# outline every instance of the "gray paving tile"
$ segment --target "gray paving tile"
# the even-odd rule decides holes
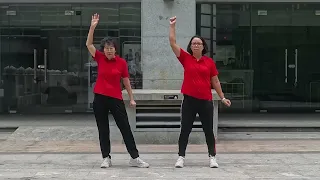
[[[251,180],[274,179],[284,180],[291,179],[315,179],[320,176],[320,164],[317,162],[320,156],[320,154],[313,154],[220,154],[218,160],[220,167],[217,169],[212,169],[208,167],[208,160],[206,154],[191,154],[187,156],[186,164],[185,168],[179,169],[174,168],[174,164],[177,156],[176,154],[142,154],[141,156],[152,165],[147,169],[133,168],[128,166],[128,154],[117,154],[113,155],[113,167],[106,169],[100,169],[101,158],[99,154],[43,154],[39,155],[35,154],[9,154],[0,156],[0,179],[50,179],[122,179],[127,180],[136,179],[141,180],[148,179],[171,180],[194,179],[198,180],[221,179],[227,180],[230,179],[253,179]],[[314,157],[313,161],[310,157]]]

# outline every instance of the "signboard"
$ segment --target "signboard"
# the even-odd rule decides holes
[[[170,100],[175,99],[173,100],[178,99],[178,95],[164,95],[164,100]]]

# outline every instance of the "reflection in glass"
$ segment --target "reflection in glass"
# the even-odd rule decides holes
[[[263,111],[264,112],[312,112],[317,111],[320,107],[319,98],[320,76],[316,65],[319,61],[319,49],[320,43],[319,28],[320,24],[318,11],[320,4],[300,3],[294,3],[290,4],[286,3],[216,3],[211,4],[205,4],[212,6],[212,22],[210,29],[212,46],[211,48],[213,52],[211,55],[215,60],[220,73],[219,77],[223,85],[223,89],[233,102],[232,108],[226,109],[220,106],[220,111],[241,112]],[[207,31],[203,31],[203,27],[199,22],[206,21],[206,15],[199,13],[199,5],[198,3],[197,24],[197,32],[203,36],[207,36]]]
[[[92,14],[99,13],[101,18],[95,34],[94,44],[99,44],[101,39],[108,36],[114,37],[118,39],[119,53],[121,56],[123,49],[123,45],[133,41],[138,46],[140,46],[141,27],[141,14],[140,3],[113,3],[109,4],[48,4],[44,5],[36,4],[10,4],[4,9],[0,9],[1,39],[1,51],[0,64],[1,79],[5,79],[6,104],[4,109],[13,110],[23,113],[46,113],[83,112],[87,111],[88,105],[92,100],[89,96],[91,92],[88,81],[88,73],[90,65],[88,61],[90,57],[86,48],[85,43]],[[141,78],[141,62],[139,54],[135,52],[134,61],[139,65],[133,64],[134,70],[132,74],[134,78]],[[7,15],[9,10],[17,15],[11,16]],[[141,50],[137,47],[135,51]],[[142,87],[141,85],[132,87]]]
[[[247,18],[246,14],[250,14],[250,9],[242,10],[242,4],[211,4],[214,13],[211,14],[212,21],[210,17],[210,32],[209,36],[212,44],[211,47],[211,56],[215,60],[219,73],[219,78],[226,96],[231,99],[233,103],[232,107],[227,109],[222,106],[220,107],[220,111],[251,111],[252,106],[250,102],[252,98],[253,70],[250,69],[250,63],[251,59],[250,54],[251,43],[250,39],[250,24],[239,23],[241,18]],[[198,20],[202,22],[207,21],[209,15],[201,15]],[[207,33],[202,26],[199,32],[201,36],[208,37]]]

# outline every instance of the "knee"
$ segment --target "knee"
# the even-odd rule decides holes
[[[184,128],[182,127],[180,131],[180,135],[181,134],[189,135],[191,133],[192,129],[191,130],[188,128]]]

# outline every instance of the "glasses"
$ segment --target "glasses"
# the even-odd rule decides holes
[[[110,51],[114,50],[116,48],[112,47],[104,47],[105,50]]]
[[[203,45],[203,43],[191,43],[192,46],[199,46]]]

